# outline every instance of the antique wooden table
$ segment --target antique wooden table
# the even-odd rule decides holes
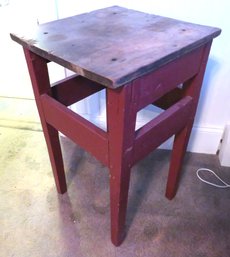
[[[182,162],[192,127],[197,106],[199,95],[212,40],[220,34],[220,29],[193,24],[115,6],[63,19],[40,25],[32,31],[23,31],[11,34],[11,38],[23,46],[38,109],[47,145],[58,192],[65,193],[67,189],[58,131],[63,133],[93,155],[110,169],[111,238],[116,246],[120,244],[124,238],[125,233],[124,229],[131,167],[171,136],[175,135],[167,184],[166,195],[169,199],[173,198],[176,192]],[[106,89],[107,131],[102,130],[69,109],[68,106],[102,89]],[[166,110],[135,132],[135,126],[137,112],[149,104],[153,104]],[[50,60],[77,73],[75,75],[50,86],[47,64]]]

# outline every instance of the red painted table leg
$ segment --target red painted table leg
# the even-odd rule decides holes
[[[125,223],[128,195],[131,164],[131,156],[134,139],[136,118],[136,114],[131,105],[132,100],[131,97],[132,86],[127,85],[122,88],[115,90],[107,89],[107,120],[108,126],[109,148],[109,158],[110,180],[110,194],[111,216],[111,239],[114,245],[120,245],[125,236]]]
[[[57,189],[58,193],[65,193],[67,189],[65,177],[64,168],[61,150],[59,139],[58,131],[53,127],[46,122],[44,115],[44,111],[41,103],[40,96],[45,93],[50,93],[50,85],[48,72],[47,65],[47,61],[41,57],[33,53],[27,49],[24,49],[26,59],[30,75],[34,93],[37,106],[40,117],[43,130],[46,141],[50,159],[54,176]]]
[[[185,82],[183,86],[184,96],[191,96],[193,99],[193,106],[192,110],[190,114],[190,119],[185,127],[178,133],[175,136],[172,152],[172,155],[170,165],[169,173],[167,182],[166,195],[167,199],[172,199],[176,193],[179,180],[179,177],[183,160],[191,132],[198,103],[201,88],[205,70],[211,45],[211,42],[205,46],[203,52],[203,56],[200,65],[200,69],[197,75],[186,82]]]

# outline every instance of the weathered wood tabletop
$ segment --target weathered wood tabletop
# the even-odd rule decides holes
[[[194,24],[163,17],[132,10],[116,6],[111,7],[55,21],[40,25],[31,31],[22,31],[11,34],[12,39],[39,55],[51,61],[53,61],[77,73],[94,81],[98,82],[107,87],[115,88],[123,85],[145,74],[155,70],[164,64],[175,59],[209,41],[220,34],[221,30],[216,28]]]

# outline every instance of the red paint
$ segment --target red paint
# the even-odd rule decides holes
[[[133,84],[129,84],[121,88],[115,90],[107,89],[107,117],[108,137],[109,147],[108,151],[109,155],[110,183],[110,195],[111,217],[111,239],[115,246],[120,245],[125,236],[125,221],[128,198],[129,183],[132,158],[132,148],[134,144],[136,116],[135,107],[133,104],[134,98],[132,92],[133,88]]]
[[[41,95],[41,100],[43,108],[46,121],[48,123],[64,134],[92,154],[105,165],[108,165],[108,141],[106,132],[99,128],[93,124],[72,111],[48,95],[46,94]]]
[[[137,131],[135,141],[134,150],[133,165],[138,161],[146,156],[160,145],[169,138],[180,131],[188,122],[193,102],[193,100],[191,97],[187,96],[171,107]]]
[[[99,84],[95,82],[89,80],[81,76],[77,75],[78,76],[75,75],[53,84],[52,87],[52,96],[56,99],[61,103],[67,106],[71,105],[105,88]]]
[[[42,126],[47,146],[54,176],[57,189],[58,193],[65,193],[67,189],[64,171],[64,167],[62,158],[61,147],[60,145],[58,131],[53,127],[48,124],[45,117],[43,108],[40,96],[43,94],[50,94],[50,84],[49,80],[47,64],[47,60],[35,54],[28,50],[29,49],[24,48],[24,51],[31,79],[34,94]]]
[[[201,60],[203,52],[202,48],[198,48],[193,51],[188,53],[173,61],[168,63],[164,66],[161,67],[155,71],[144,76],[134,81],[135,85],[135,91],[138,91],[138,98],[137,109],[138,111],[148,105],[152,103],[174,89],[180,84],[185,82],[188,78],[192,78],[199,70],[199,65],[197,65]]]
[[[175,138],[167,185],[166,196],[171,200],[176,193],[182,163],[191,131],[196,110],[203,77],[211,43],[209,43],[189,53],[184,55],[152,72],[116,89],[106,88],[107,118],[107,132],[105,132],[66,107],[104,88],[105,87],[82,77],[72,77],[55,84],[51,89],[50,85],[47,66],[47,60],[25,49],[25,54],[44,133],[46,140],[58,192],[63,194],[66,190],[66,184],[62,157],[58,134],[60,131],[91,153],[110,169],[111,234],[112,243],[117,246],[121,244],[125,236],[125,224],[131,167],[171,136],[175,134]],[[138,111],[145,106],[154,102],[166,110],[156,118],[135,132],[136,115]],[[184,83],[183,89],[176,89],[179,83]]]
[[[201,61],[197,63],[199,70],[197,74],[193,77],[187,80],[184,84],[183,95],[186,96],[191,96],[194,100],[187,125],[180,131],[175,135],[174,143],[173,146],[169,172],[167,184],[166,195],[167,199],[171,199],[175,196],[177,189],[182,163],[186,150],[191,132],[199,99],[199,97],[201,88],[205,71],[208,58],[212,42],[212,41],[205,45],[206,46],[201,47],[202,51],[202,57]]]

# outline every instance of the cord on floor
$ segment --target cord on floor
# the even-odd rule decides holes
[[[199,168],[196,172],[198,178],[203,182],[212,186],[219,188],[229,188],[230,186],[230,184],[229,184],[224,181],[213,171],[209,169],[205,168]],[[219,180],[223,183],[223,185],[219,185],[208,181],[202,178],[199,173],[201,172],[199,171],[206,171],[211,173]]]

